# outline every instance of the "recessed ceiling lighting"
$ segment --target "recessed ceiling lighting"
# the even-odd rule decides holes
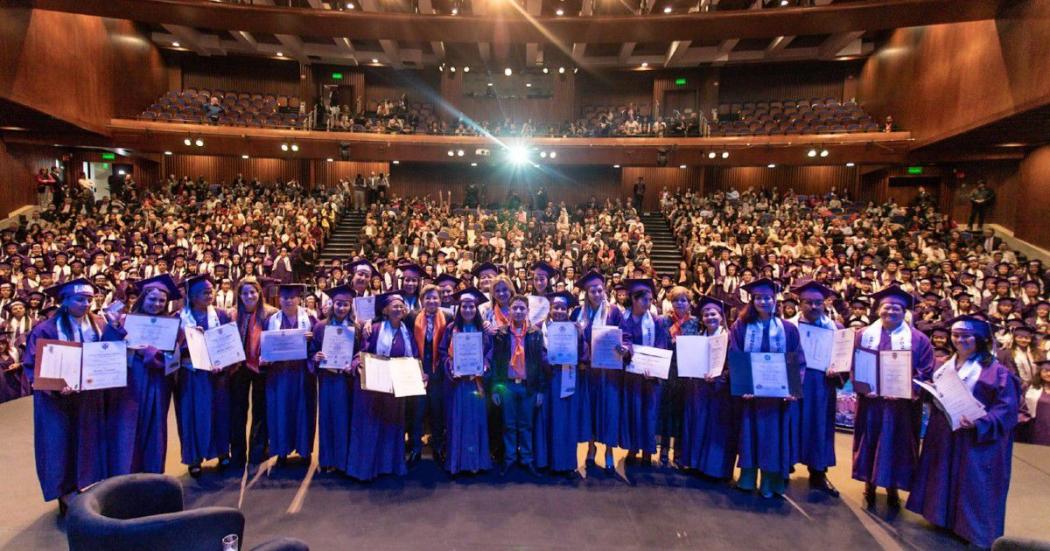
[[[165,151],[164,154],[169,156],[174,154],[173,153],[172,151],[171,151]]]
[[[672,11],[672,7],[670,6],[666,6],[663,10],[664,13],[666,14],[670,14]]]
[[[724,159],[728,159],[730,154],[729,153],[728,151],[723,151],[721,155],[722,158]]]
[[[774,168],[777,166],[773,163],[771,163],[767,165],[767,168]]]
[[[183,141],[184,145],[189,146],[193,145],[192,144],[192,140],[189,138],[185,138]]]
[[[249,155],[245,154],[242,154],[241,158],[246,160],[249,159]]]
[[[454,15],[458,15],[458,8],[454,7],[451,11],[451,15],[456,16]]]
[[[846,167],[854,167],[855,165],[855,163],[853,162],[847,162],[846,165]]]
[[[543,67],[542,71],[544,74],[548,74],[549,73],[549,69],[547,67]]]
[[[475,167],[479,166],[477,162],[472,162],[471,161],[470,166]]]
[[[530,83],[526,83],[526,87],[527,87],[531,88],[532,86],[532,84]]]
[[[540,157],[543,158],[547,158],[547,152],[545,151],[541,151],[540,153]]]
[[[564,15],[564,11],[563,9],[559,7],[555,12],[557,16],[562,16]]]
[[[470,67],[468,66],[464,66],[463,68],[463,72],[466,73],[470,71]]]
[[[817,156],[817,152],[815,149],[811,149],[807,152],[807,156],[812,158]]]
[[[717,153],[713,151],[712,151],[708,153],[709,160],[710,159],[715,159],[717,155]]]
[[[347,9],[355,9],[355,4],[352,2],[346,4]]]
[[[688,165],[682,164],[678,167],[681,169],[686,169]]]
[[[492,86],[492,84],[490,81],[489,86]]]
[[[649,62],[644,62],[641,64],[641,68],[647,68],[649,64],[647,63]]]
[[[509,68],[505,68],[504,72],[505,76],[511,76],[513,73],[512,69],[508,67]]]
[[[456,68],[453,66],[450,67],[450,72],[454,73],[455,71],[456,73]]]
[[[780,6],[786,6],[789,4],[789,0],[780,0]]]
[[[392,164],[397,165],[399,165],[399,160],[394,160],[393,159]]]
[[[282,57],[284,56],[283,52],[279,51],[275,53],[277,57]]]
[[[560,66],[558,70],[559,74],[564,74],[565,72],[565,68]]]
[[[197,138],[194,143],[198,147],[202,147],[204,146],[204,142],[203,139],[199,138]]]
[[[289,148],[288,144],[281,144],[281,149],[286,152],[290,149]]]
[[[826,149],[822,149],[820,153],[821,158],[822,157],[826,157],[829,155],[829,151]]]
[[[172,46],[177,48],[182,46],[181,45],[180,42],[176,41],[174,42],[172,42]]]
[[[374,64],[378,64],[379,62],[380,61],[376,58],[372,58],[371,62]]]
[[[1013,142],[1007,142],[1009,143],[1004,143],[998,144],[998,147],[1025,147],[1026,145],[1025,143]]]
[[[457,156],[462,157],[465,155],[465,151],[461,149],[460,149],[456,151]]]
[[[549,153],[549,158],[554,159],[552,158],[556,158],[557,154],[555,151],[553,151]]]
[[[616,164],[612,166],[614,167],[612,168],[619,168],[622,166],[618,164]]]
[[[299,150],[299,146],[296,144],[292,144],[291,146],[291,150],[294,152],[298,152]]]
[[[456,153],[452,150],[449,150],[448,149],[447,154],[449,157],[453,157],[455,154]]]

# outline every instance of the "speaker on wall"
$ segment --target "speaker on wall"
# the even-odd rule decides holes
[[[340,154],[340,159],[344,161],[350,161],[350,144],[346,142],[342,142],[339,144]]]

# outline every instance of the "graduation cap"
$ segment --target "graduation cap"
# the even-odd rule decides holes
[[[605,284],[605,277],[601,272],[592,269],[577,280],[575,284],[577,287],[585,289],[592,284],[597,283]]]
[[[546,295],[547,299],[552,303],[556,300],[564,300],[566,304],[567,309],[571,310],[578,305],[578,300],[575,295],[576,294],[566,291],[561,291],[559,292],[551,293]]]
[[[471,273],[476,277],[480,278],[482,273],[486,271],[491,271],[495,274],[499,274],[499,268],[494,264],[490,262],[484,262],[474,267]]]
[[[300,296],[305,292],[306,285],[299,283],[282,283],[278,285],[279,294],[283,295]]]
[[[979,334],[985,338],[989,338],[996,329],[993,325],[986,320],[974,315],[961,315],[949,321],[948,324],[952,329],[969,329]]]
[[[1030,326],[1019,320],[1010,320],[1013,321],[1018,321],[1020,324],[1010,327],[1010,331],[1015,334],[1020,333],[1026,333],[1030,335],[1034,334],[1037,332],[1035,328]]]
[[[400,268],[403,274],[410,272],[416,273],[417,277],[422,277],[425,272],[425,270],[417,264],[409,262],[407,263],[399,264],[399,268]]]
[[[937,293],[932,291],[927,291],[921,295],[923,299],[940,300],[941,296]],[[967,293],[961,293],[965,295]]]
[[[906,309],[913,308],[916,299],[909,293],[896,285],[891,285],[869,296],[876,305],[880,304],[885,299],[894,297],[902,301]]]
[[[452,295],[453,300],[456,302],[462,302],[463,299],[472,299],[477,307],[489,301],[487,297],[480,291],[477,288],[471,287],[457,292]]]
[[[194,275],[183,280],[182,284],[186,291],[187,296],[191,293],[193,286],[204,282],[213,283],[213,281],[209,275],[205,273],[205,274]]]
[[[323,292],[327,295],[334,300],[337,295],[347,295],[352,298],[356,295],[356,294],[349,285],[341,285],[333,287],[324,290]]]
[[[781,303],[784,304],[793,304],[797,306],[799,303],[798,299],[792,296],[787,296],[782,299]]]
[[[774,293],[779,292],[781,288],[779,284],[772,279],[764,277],[741,286],[745,291],[752,293],[756,290],[763,287],[768,287],[772,289]]]
[[[141,294],[152,288],[160,289],[166,292],[168,300],[176,300],[182,298],[182,294],[173,278],[168,274],[164,273],[144,280],[138,281],[135,285],[136,290]]]
[[[952,297],[954,300],[959,301],[965,299],[972,301],[973,299],[972,295],[965,291],[960,291],[953,294]]]
[[[637,279],[629,279],[625,281],[626,287],[631,294],[643,289],[649,289],[653,296],[655,296],[656,292],[655,286],[652,280],[647,278],[641,278]]]
[[[96,291],[96,287],[86,278],[79,278],[66,282],[51,286],[44,290],[44,294],[60,301],[65,296],[76,294],[87,294],[94,295]]]
[[[446,273],[442,273],[434,279],[434,284],[440,286],[444,284],[450,284],[454,288],[458,286],[461,281],[460,279],[450,274]]]
[[[946,336],[950,334],[948,327],[943,325],[938,325],[933,327],[930,331],[931,336],[936,333],[942,333]]]
[[[808,291],[814,291],[819,293],[823,298],[834,297],[838,295],[835,291],[824,285],[814,280],[806,280],[806,281],[795,283],[797,284],[790,289],[796,296],[801,296],[801,293]]]
[[[717,307],[720,311],[724,313],[728,310],[727,304],[723,301],[717,298],[706,295],[701,295],[699,298],[699,309],[702,311],[705,307],[709,305],[713,305]]]
[[[405,302],[404,296],[400,292],[394,291],[392,292],[383,293],[376,296],[375,307],[378,312],[383,312],[389,304],[395,301]]]
[[[366,259],[362,258],[351,262],[346,265],[345,268],[352,273],[355,273],[361,268],[367,267],[372,275],[378,273],[378,271],[373,264]]]
[[[21,298],[16,297],[11,300],[4,308],[6,311],[10,312],[11,308],[15,306],[20,304],[24,307],[28,306],[27,305],[27,301]]]
[[[536,271],[540,271],[545,272],[548,278],[553,278],[560,272],[548,263],[544,261],[537,261],[531,266],[531,270]]]

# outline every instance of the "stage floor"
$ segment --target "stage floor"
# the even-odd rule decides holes
[[[875,513],[862,509],[862,485],[849,479],[850,435],[841,433],[837,439],[839,465],[828,474],[843,494],[840,500],[809,494],[804,469],[791,483],[787,501],[771,501],[663,468],[628,467],[629,485],[616,476],[597,472],[578,482],[549,478],[534,479],[522,471],[512,471],[505,480],[491,474],[452,480],[428,460],[403,479],[384,478],[367,485],[294,464],[278,469],[270,463],[247,472],[218,474],[207,465],[201,480],[190,479],[176,457],[177,443],[169,447],[168,473],[178,477],[185,488],[188,507],[221,505],[241,508],[247,519],[244,549],[278,535],[300,537],[316,550],[359,548],[382,549],[657,549],[680,548],[779,550],[789,547],[837,549],[947,549],[963,547],[960,542],[907,511],[891,516],[881,492]],[[33,459],[31,398],[0,405],[4,444],[0,449],[0,549],[65,549],[64,521],[58,517],[56,504],[42,502]],[[1014,470],[1008,508],[1007,535],[1050,539],[1050,523],[1045,522],[1045,512],[1050,505],[1050,448],[1020,445],[1015,448]],[[170,434],[176,440],[173,417]]]

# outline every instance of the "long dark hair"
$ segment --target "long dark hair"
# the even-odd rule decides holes
[[[453,323],[457,330],[462,330],[468,323],[478,331],[482,331],[483,327],[482,317],[478,306],[475,306],[475,316],[471,322],[467,322],[462,315],[462,305],[456,311]]]

